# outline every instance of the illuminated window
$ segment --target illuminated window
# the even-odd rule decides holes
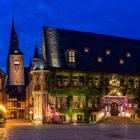
[[[120,59],[119,62],[119,64],[124,64],[124,59]]]
[[[103,61],[102,57],[97,57],[97,61],[101,63],[103,62]]]
[[[17,61],[14,61],[15,66],[16,65],[19,65],[19,61],[15,60]]]
[[[89,48],[85,47],[87,48],[84,48],[84,52],[87,53],[89,53],[90,49],[89,51]]]
[[[20,64],[18,60],[15,60],[14,63],[14,69],[17,70],[19,69],[19,64]]]
[[[58,66],[58,62],[57,59],[53,59],[52,57],[52,63],[53,67],[57,67]]]
[[[131,58],[131,53],[129,52],[127,52],[126,55],[128,58]]]
[[[111,55],[111,50],[106,49],[108,50],[106,50],[106,55]]]
[[[75,61],[75,51],[73,50],[69,50],[68,54],[69,56],[69,62],[74,63]]]

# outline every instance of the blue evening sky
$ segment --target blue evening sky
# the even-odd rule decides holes
[[[12,12],[14,9],[15,13],[15,24],[19,39],[19,43],[20,47],[24,54],[25,60],[25,66],[28,66],[30,58],[32,58],[34,50],[35,45],[35,41],[37,40],[39,48],[41,47],[42,29],[43,25],[54,27],[84,31],[99,33],[103,34],[119,36],[131,38],[140,39],[140,0],[0,0],[0,60],[0,68],[6,71],[6,64],[7,54],[9,46],[9,39],[11,30],[11,26]]]

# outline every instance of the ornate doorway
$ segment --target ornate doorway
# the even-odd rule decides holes
[[[115,102],[114,101],[111,105],[111,111],[110,109],[111,116],[118,116],[118,104]]]

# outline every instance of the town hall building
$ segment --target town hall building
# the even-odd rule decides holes
[[[49,123],[54,122],[61,122],[65,123],[74,122],[95,122],[107,117],[115,116],[126,117],[130,117],[134,119],[139,117],[140,101],[139,95],[140,95],[140,40],[131,39],[98,34],[71,30],[48,27],[43,27],[42,38],[42,46],[39,53],[36,45],[35,53],[30,68],[28,85],[26,87],[26,109],[25,118],[31,120],[35,123],[41,123],[45,122]],[[19,51],[14,50],[11,53],[9,59],[17,64],[21,58],[20,64],[22,65],[22,55]],[[17,80],[10,77],[10,83],[13,87],[17,81]],[[22,80],[17,82],[20,86],[24,85],[24,81]],[[18,57],[16,63],[13,59],[13,55]],[[24,76],[23,71],[21,71],[20,75]],[[13,73],[14,74],[15,69],[13,68]]]

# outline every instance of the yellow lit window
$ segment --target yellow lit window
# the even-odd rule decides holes
[[[69,53],[69,62],[70,62],[74,63],[75,61],[75,51],[74,50],[70,50]]]
[[[128,58],[131,58],[131,53],[129,52],[127,52],[126,55]]]
[[[111,55],[111,50],[106,49],[108,50],[106,50],[106,55]]]
[[[101,63],[103,62],[103,61],[102,57],[97,57],[97,61]]]
[[[119,64],[124,64],[124,59],[120,59],[119,62]]]

